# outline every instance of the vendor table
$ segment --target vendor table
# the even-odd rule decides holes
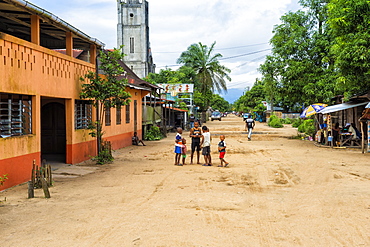
[[[340,136],[340,144],[341,148],[343,146],[350,146],[351,142],[353,139],[353,135],[350,133],[341,133]]]

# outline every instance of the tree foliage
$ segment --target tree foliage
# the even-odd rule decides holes
[[[256,81],[252,88],[244,93],[239,99],[234,102],[234,106],[237,111],[244,112],[248,112],[253,111],[258,112],[262,112],[267,109],[264,108],[266,107],[261,106],[262,102],[266,100],[266,88],[263,82],[262,81],[256,80]]]
[[[104,75],[98,75],[96,72],[90,71],[84,77],[79,78],[83,82],[80,97],[82,99],[86,99],[93,100],[94,106],[100,108],[100,114],[98,117],[96,122],[91,125],[93,130],[90,134],[97,137],[100,144],[98,152],[102,151],[101,148],[103,132],[101,123],[104,121],[105,111],[109,108],[113,108],[128,104],[130,100],[131,95],[126,91],[127,79],[124,78],[125,71],[118,61],[123,59],[124,54],[121,53],[120,49],[115,49],[112,51],[100,51],[98,59],[100,60],[99,68],[103,71]]]
[[[215,91],[221,92],[222,90],[227,91],[226,80],[231,81],[231,79],[228,74],[232,71],[224,66],[220,64],[219,59],[223,56],[219,53],[214,54],[214,49],[216,42],[215,42],[209,47],[200,42],[195,44],[190,45],[187,50],[182,53],[178,59],[176,63],[182,64],[193,69],[195,73],[194,81],[195,87],[204,97],[205,103],[206,108],[209,104],[210,97],[207,97]],[[201,109],[204,110],[205,108]]]
[[[305,7],[305,11],[289,12],[281,17],[282,24],[276,25],[273,32],[274,34],[270,42],[272,46],[272,54],[266,58],[265,63],[261,65],[259,69],[262,74],[268,100],[277,104],[286,109],[294,108],[297,104],[302,105],[306,105],[318,102],[322,102],[329,103],[332,97],[338,93],[336,86],[336,81],[338,74],[334,66],[334,57],[330,49],[334,40],[328,25],[328,19],[327,8],[328,0],[300,0],[301,5]]]
[[[347,96],[370,89],[370,2],[367,0],[333,0],[328,4],[329,20],[330,27],[335,40],[335,42],[331,48],[332,53],[335,55],[335,64],[341,76],[338,79],[338,88],[346,92]]]
[[[195,80],[195,71],[191,68],[186,66],[182,66],[177,70],[173,70],[169,68],[167,69],[161,69],[159,73],[149,73],[147,77],[145,79],[146,81],[155,84],[194,84]]]
[[[229,102],[224,99],[224,98],[217,94],[213,94],[210,100],[210,106],[215,110],[219,110],[221,112],[226,112],[230,110],[231,106]]]

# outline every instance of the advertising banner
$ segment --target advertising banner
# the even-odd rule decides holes
[[[164,93],[169,93],[174,96],[175,95],[179,93],[193,93],[194,88],[194,84],[158,84],[158,86],[163,88],[164,89]]]

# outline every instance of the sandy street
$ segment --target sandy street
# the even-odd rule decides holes
[[[242,119],[235,116],[230,116],[220,121],[206,122],[213,137],[212,146],[213,167],[205,167],[198,165],[174,166],[174,132],[161,141],[147,142],[147,146],[132,146],[114,152],[115,163],[97,167],[93,173],[78,177],[60,176],[55,177],[55,186],[50,189],[52,199],[45,199],[41,190],[36,190],[34,199],[27,199],[27,185],[22,185],[0,193],[0,246],[155,246],[292,246],[370,246],[370,154],[363,155],[360,150],[321,148],[308,141],[289,139],[298,132],[289,126],[282,129],[271,129],[264,123],[257,123],[252,141],[248,142]],[[226,135],[227,151],[225,159],[231,163],[229,168],[218,168],[219,161],[216,147],[221,133]],[[183,132],[188,141],[188,151],[190,147],[189,132]],[[189,154],[186,162],[190,162]]]

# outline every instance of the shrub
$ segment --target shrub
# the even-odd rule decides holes
[[[281,123],[281,119],[274,115],[272,115],[269,120],[268,123],[269,126],[275,128],[282,128],[283,126],[282,121]]]
[[[110,152],[109,151],[109,150],[104,149],[100,151],[99,155],[94,157],[92,160],[96,161],[96,164],[103,165],[109,163],[111,163],[114,159]]]
[[[292,127],[298,128],[303,122],[303,119],[299,118],[298,119],[294,119],[292,125]]]
[[[292,124],[293,120],[289,118],[284,118],[286,119],[281,119],[281,122],[284,124]]]
[[[162,137],[162,135],[159,127],[155,126],[152,126],[147,132],[145,135],[145,140],[153,141],[154,140],[160,140]]]
[[[112,152],[111,143],[108,141],[104,141],[101,145],[101,149],[98,155],[93,158],[92,160],[96,161],[96,164],[102,165],[113,162],[114,158],[112,154]]]
[[[308,120],[304,120],[302,124],[298,127],[298,131],[302,133],[304,133],[310,136],[313,136],[315,134],[315,130],[314,121],[313,119],[306,119]]]
[[[0,185],[1,187],[4,183],[7,178],[8,180],[7,174],[6,174],[2,176],[0,176]]]

